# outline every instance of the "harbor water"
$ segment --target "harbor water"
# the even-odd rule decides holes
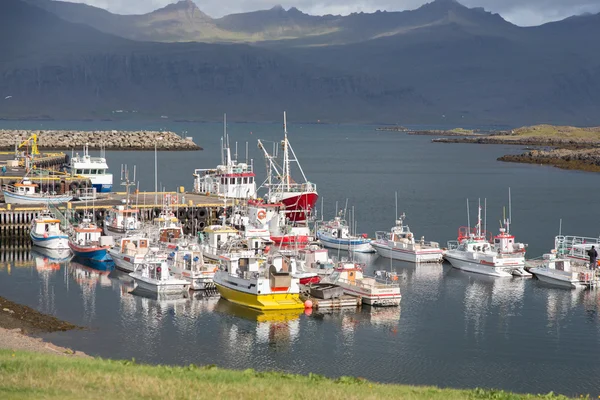
[[[195,294],[189,298],[152,299],[128,293],[134,287],[129,277],[116,271],[98,271],[75,262],[61,263],[35,252],[25,254],[5,252],[0,261],[0,295],[90,329],[41,335],[55,343],[106,358],[134,358],[140,362],[176,364],[213,364],[228,368],[311,372],[330,376],[353,375],[377,381],[450,387],[488,387],[523,392],[599,395],[600,320],[598,291],[573,291],[551,288],[534,279],[486,277],[454,270],[447,265],[411,265],[367,255],[360,256],[370,269],[392,269],[399,273],[403,299],[399,308],[304,313],[271,321],[214,297]],[[354,207],[358,231],[373,236],[375,231],[390,229],[395,219],[394,193],[398,191],[398,211],[407,213],[406,222],[417,236],[442,243],[456,239],[458,226],[467,224],[466,198],[470,199],[472,226],[475,222],[478,198],[487,205],[487,229],[496,232],[508,201],[508,187],[512,194],[512,230],[518,241],[528,243],[528,257],[537,257],[551,249],[562,218],[562,233],[596,237],[600,232],[600,211],[595,203],[597,175],[548,167],[496,162],[498,156],[523,151],[515,146],[431,143],[432,137],[377,131],[374,126],[288,124],[289,138],[309,180],[317,184],[326,219],[348,202],[349,208]],[[168,190],[192,187],[194,168],[209,168],[219,164],[222,127],[218,124],[169,123],[51,122],[2,122],[2,128],[45,129],[167,129],[192,137],[205,151],[158,153],[158,182]],[[264,161],[255,141],[259,138],[275,142],[282,138],[281,124],[229,124],[230,140],[238,142],[238,160],[246,159],[246,141],[250,142],[248,151],[258,177],[266,177]],[[154,190],[154,154],[150,152],[113,152],[106,152],[117,190],[120,164],[136,165],[141,190]]]

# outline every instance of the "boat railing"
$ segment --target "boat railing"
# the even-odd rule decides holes
[[[384,278],[378,278],[366,277],[361,279],[351,280],[344,278],[339,277],[337,282],[343,283],[370,290],[381,288],[389,288],[390,286],[395,287],[399,287],[399,282],[397,281],[388,280]]]
[[[447,242],[447,249],[450,250],[454,250],[458,249],[459,245],[460,245],[459,241],[455,240],[452,240]]]

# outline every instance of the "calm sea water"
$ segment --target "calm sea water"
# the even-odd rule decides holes
[[[458,387],[492,387],[523,392],[600,393],[599,298],[596,291],[569,291],[548,287],[533,279],[494,279],[453,270],[448,266],[414,266],[366,255],[364,261],[372,268],[393,268],[401,274],[402,303],[401,308],[303,314],[286,321],[265,321],[248,311],[213,297],[159,300],[129,294],[132,284],[128,277],[115,271],[102,273],[75,263],[54,263],[42,255],[5,253],[0,268],[0,295],[85,327],[89,330],[43,335],[51,341],[103,357],[130,358],[149,363],[210,364],[234,368],[274,369],[303,373],[313,372],[331,376],[354,375],[378,381]],[[407,222],[416,234],[443,243],[456,238],[457,227],[467,224],[466,199],[470,199],[472,225],[478,199],[487,199],[487,227],[496,231],[511,188],[513,222],[512,231],[519,240],[529,244],[528,255],[536,258],[551,248],[561,220],[563,233],[598,236],[600,211],[594,202],[597,175],[538,166],[496,162],[498,156],[523,150],[517,147],[431,143],[431,137],[374,131],[374,127],[347,125],[289,125],[290,140],[309,180],[317,184],[326,217],[334,216],[335,204],[354,206],[359,231],[369,233],[390,228],[395,219],[394,193],[398,191],[398,210],[407,214]],[[159,152],[159,182],[170,191],[181,185],[191,189],[193,168],[209,168],[220,162],[219,143],[223,127],[218,124],[164,123],[160,124],[56,122],[3,122],[2,127],[81,129],[169,129],[193,138],[206,150],[199,152]],[[265,177],[264,162],[255,140],[280,141],[280,124],[229,124],[230,142],[238,141],[239,159],[245,159],[245,142],[249,141],[249,154],[260,177]],[[121,164],[136,165],[141,190],[154,190],[154,156],[152,152],[107,152],[110,167],[117,176]]]

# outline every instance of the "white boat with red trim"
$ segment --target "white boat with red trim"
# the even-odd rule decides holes
[[[505,220],[505,228],[501,228],[499,234],[494,237],[493,242],[487,238],[488,234],[482,227],[481,214],[481,206],[478,206],[478,221],[476,227],[471,230],[467,227],[459,228],[457,241],[448,241],[448,248],[444,254],[444,258],[450,262],[453,267],[461,270],[499,277],[524,276],[532,276],[524,269],[526,245],[521,243],[515,243],[515,237],[509,233],[509,219]]]
[[[441,263],[443,260],[443,252],[438,242],[426,242],[423,236],[418,242],[415,238],[408,225],[404,225],[405,214],[402,214],[396,221],[396,225],[388,232],[380,231],[376,232],[376,239],[370,243],[370,244],[380,256],[388,258],[416,263]]]
[[[241,199],[248,199],[256,196],[256,185],[252,162],[241,163],[236,160],[237,156],[232,157],[226,126],[226,114],[224,117],[224,128],[223,137],[221,140],[221,164],[212,169],[195,169],[194,174],[194,192],[202,194],[220,196],[228,198]]]
[[[316,185],[308,181],[299,163],[295,153],[288,139],[286,114],[284,111],[284,139],[280,144],[283,151],[283,159],[280,164],[276,158],[276,151],[274,147],[273,154],[269,154],[262,141],[258,140],[258,147],[263,151],[267,166],[267,179],[265,185],[268,191],[267,198],[270,203],[282,203],[285,205],[286,217],[293,222],[306,221],[311,214],[318,199],[318,194],[316,189]],[[303,180],[302,184],[297,182],[291,177],[291,163],[296,164]]]
[[[376,251],[371,245],[371,239],[369,239],[367,234],[365,234],[358,236],[350,232],[350,228],[347,222],[342,218],[343,214],[342,210],[338,216],[320,226],[317,230],[316,234],[317,238],[324,246],[329,248],[364,253],[372,253]]]
[[[23,177],[21,181],[12,185],[4,185],[2,191],[5,203],[10,204],[55,204],[67,202],[73,199],[73,196],[69,194],[59,194],[51,192],[35,192],[38,185],[34,183],[27,177]]]
[[[109,210],[104,220],[104,233],[118,239],[125,236],[134,234],[139,232],[141,225],[139,218],[139,210],[122,205],[118,205]]]
[[[338,285],[343,288],[345,293],[351,295],[356,296],[361,298],[363,303],[372,306],[399,306],[401,299],[400,288],[397,275],[393,273],[381,272],[374,277],[368,277],[364,276],[363,271],[364,265],[346,260],[341,260],[331,275],[321,280],[324,283],[329,283]]]
[[[328,250],[316,243],[312,243],[298,250],[296,257],[299,272],[300,271],[314,273],[322,277],[328,276],[334,271],[335,265],[332,259],[329,257]]]
[[[117,268],[127,272],[133,272],[139,264],[143,263],[144,259],[148,253],[150,248],[149,245],[150,241],[146,236],[140,235],[123,237],[117,241],[116,245],[108,251]],[[166,259],[166,255],[164,255],[163,259]]]

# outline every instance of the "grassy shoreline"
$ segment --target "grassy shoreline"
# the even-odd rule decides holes
[[[200,399],[306,399],[324,398],[333,400],[342,399],[442,399],[446,400],[463,399],[490,399],[509,400],[532,399],[567,399],[567,397],[551,394],[541,395],[523,395],[500,391],[478,389],[466,390],[400,385],[377,384],[360,378],[342,377],[335,380],[312,374],[305,376],[274,372],[259,372],[252,370],[238,371],[221,369],[213,366],[200,367],[193,365],[181,367],[139,365],[134,362],[83,358],[74,358],[20,351],[0,350],[0,398],[9,400],[37,398],[52,399],[136,399],[140,398],[177,399],[189,398]]]

